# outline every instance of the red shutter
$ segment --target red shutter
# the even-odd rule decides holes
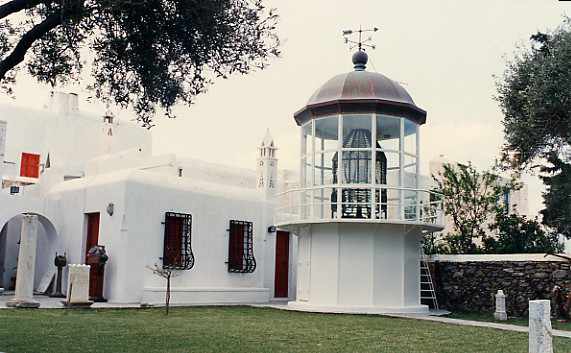
[[[24,177],[33,178],[39,178],[40,159],[40,155],[36,154],[26,153],[22,153],[21,158],[21,165],[20,176]]]
[[[164,257],[163,262],[166,265],[174,266],[182,264],[182,245],[183,223],[183,219],[179,217],[171,216],[167,215],[165,220],[166,226],[166,234],[164,246],[165,246],[163,257]]]
[[[243,270],[244,265],[243,261],[244,253],[244,224],[231,224],[230,232],[229,251],[229,261],[230,267],[234,270]]]

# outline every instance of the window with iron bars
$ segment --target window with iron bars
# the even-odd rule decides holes
[[[168,212],[165,215],[165,221],[163,261],[163,268],[178,270],[190,270],[194,265],[195,261],[191,246],[192,215],[180,213]]]
[[[230,220],[229,239],[228,271],[235,273],[252,273],[256,268],[256,261],[253,252],[253,222]]]

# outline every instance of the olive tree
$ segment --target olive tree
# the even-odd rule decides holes
[[[91,78],[87,85],[96,98],[134,109],[140,122],[147,127],[151,126],[157,109],[172,117],[172,107],[177,103],[191,104],[195,96],[204,92],[217,76],[225,78],[234,73],[244,74],[256,69],[263,69],[272,57],[279,55],[279,40],[276,34],[277,17],[275,10],[266,8],[260,0],[0,0],[0,88],[11,95],[18,71],[24,69],[39,81],[54,86],[85,78],[84,71],[88,71]]]
[[[504,160],[510,168],[521,169],[529,169],[539,171],[547,190],[544,196],[543,224],[552,228],[562,235],[571,238],[571,155],[565,155],[571,147],[571,18],[565,17],[562,25],[548,33],[539,32],[531,36],[529,46],[519,48],[514,58],[509,61],[503,76],[499,79],[497,99],[504,115],[503,121],[505,138],[504,153]]]

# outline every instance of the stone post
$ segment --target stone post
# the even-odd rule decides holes
[[[552,334],[552,330],[550,318],[550,300],[534,300],[529,302],[529,353],[553,353]]]
[[[494,315],[495,319],[503,321],[507,320],[506,305],[506,297],[502,290],[498,290],[496,296],[495,294],[496,304],[496,309]]]
[[[22,221],[21,233],[18,260],[15,294],[14,298],[7,302],[7,306],[11,307],[36,308],[40,306],[39,302],[33,300],[33,291],[35,275],[35,266],[37,242],[38,220],[37,215],[25,214]]]
[[[92,303],[89,299],[89,287],[90,265],[70,264],[68,268],[68,277],[67,298],[64,304],[68,307],[89,307]]]

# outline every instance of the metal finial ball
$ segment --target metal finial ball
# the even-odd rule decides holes
[[[365,70],[367,62],[368,62],[368,56],[365,51],[359,50],[358,51],[354,53],[352,57],[352,61],[354,65],[354,69],[357,71],[361,71]]]

